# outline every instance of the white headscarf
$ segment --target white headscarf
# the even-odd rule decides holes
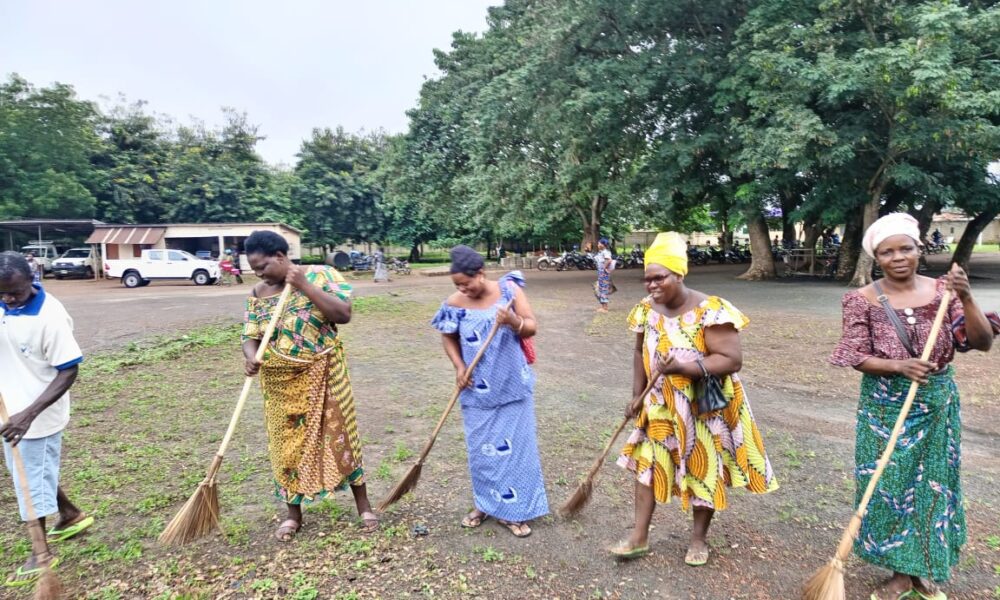
[[[919,222],[913,217],[906,213],[891,213],[875,221],[864,234],[862,245],[865,252],[873,258],[880,243],[889,237],[902,234],[910,237],[919,245]]]

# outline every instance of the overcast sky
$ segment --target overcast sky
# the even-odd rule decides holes
[[[188,123],[192,116],[217,126],[223,105],[247,112],[266,138],[257,148],[268,162],[292,164],[300,143],[315,126],[342,126],[351,131],[383,128],[393,133],[406,130],[406,110],[414,106],[424,78],[435,76],[432,49],[449,49],[452,31],[483,32],[487,7],[502,0],[369,0],[365,2],[337,0],[96,0],[79,2],[63,0],[0,0],[0,76],[16,72],[40,87],[56,81],[72,84],[82,98],[98,100],[124,94],[130,100],[148,100],[150,109]]]

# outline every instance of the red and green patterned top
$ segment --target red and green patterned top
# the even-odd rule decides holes
[[[273,346],[279,353],[290,357],[308,358],[327,349],[337,339],[337,329],[301,291],[293,289],[286,309],[275,331]],[[251,296],[247,298],[242,339],[261,339],[280,294],[264,297]],[[352,289],[342,275],[333,268],[325,266],[310,266],[306,276],[309,282],[345,301],[350,300]]]

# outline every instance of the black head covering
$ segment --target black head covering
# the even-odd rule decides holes
[[[450,250],[451,260],[450,272],[453,274],[460,273],[471,277],[484,268],[485,264],[484,260],[480,254],[470,247],[463,245],[457,245]]]

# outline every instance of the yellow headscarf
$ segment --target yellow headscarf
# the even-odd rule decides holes
[[[658,234],[651,246],[646,251],[644,257],[644,265],[657,264],[663,266],[671,271],[683,276],[688,273],[687,245],[685,239],[676,232],[664,232]]]

